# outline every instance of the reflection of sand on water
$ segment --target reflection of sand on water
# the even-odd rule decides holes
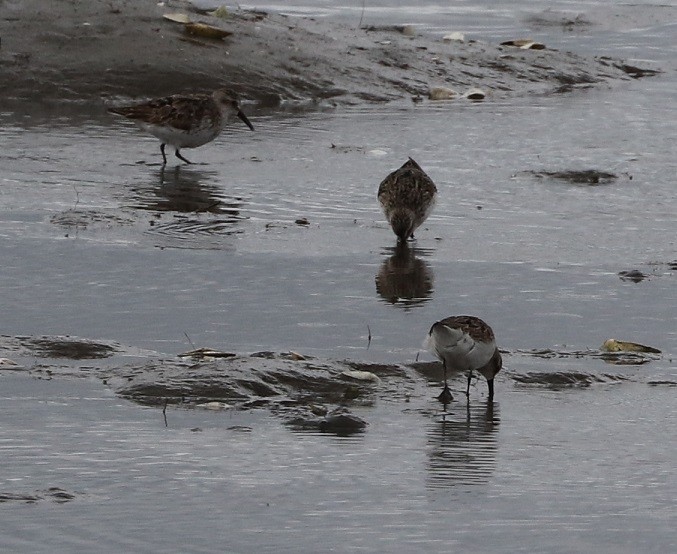
[[[497,446],[497,432],[500,421],[498,403],[486,402],[452,408],[451,412],[444,414],[441,419],[436,419],[428,428],[427,465],[427,485],[432,488],[451,487],[461,485],[474,485],[487,483],[495,467]]]

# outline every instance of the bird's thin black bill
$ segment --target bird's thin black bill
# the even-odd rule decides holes
[[[238,111],[237,115],[253,132],[254,128],[251,123],[242,111]]]

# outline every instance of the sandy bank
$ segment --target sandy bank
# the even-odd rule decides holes
[[[431,87],[449,87],[462,93],[475,86],[485,90],[491,96],[519,95],[568,91],[575,87],[642,76],[646,74],[615,59],[584,57],[551,49],[529,50],[470,41],[443,42],[438,36],[410,35],[398,28],[360,29],[330,22],[256,12],[232,11],[224,18],[194,12],[187,3],[173,2],[169,8],[153,1],[105,0],[76,1],[6,0],[0,3],[2,25],[0,52],[0,98],[93,101],[110,96],[157,96],[181,91],[211,89],[228,83],[244,96],[269,106],[289,100],[344,104],[364,102],[384,102],[412,97],[427,97]],[[164,19],[163,14],[185,12],[193,21],[207,23],[233,33],[223,41],[186,35],[184,25]]]

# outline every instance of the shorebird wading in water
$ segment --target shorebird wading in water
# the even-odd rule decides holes
[[[397,170],[391,173],[381,182],[378,192],[378,199],[386,217],[399,241],[404,241],[414,237],[414,231],[427,219],[434,205],[437,191],[436,186],[429,177],[413,159],[410,159]]]
[[[494,391],[493,383],[495,375],[500,371],[502,364],[502,357],[496,345],[493,331],[489,325],[479,318],[472,316],[451,316],[433,324],[426,339],[426,348],[442,361],[444,370],[444,388],[438,399],[446,404],[453,399],[447,383],[447,370],[467,371],[468,375],[466,395],[468,398],[473,369],[479,372],[486,378],[488,384],[489,400],[493,401]]]
[[[229,89],[220,89],[210,94],[176,95],[155,99],[135,105],[109,108],[109,112],[120,115],[132,120],[142,129],[157,137],[161,142],[161,151],[163,158],[163,165],[166,165],[165,145],[170,145],[179,159],[189,164],[192,163],[180,154],[180,148],[196,148],[214,140],[232,117],[236,115],[253,131],[253,126],[239,107],[237,95]]]

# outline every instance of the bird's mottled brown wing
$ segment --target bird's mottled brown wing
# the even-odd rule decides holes
[[[392,205],[415,206],[419,205],[426,206],[432,201],[436,194],[436,187],[430,178],[422,171],[410,168],[405,169],[399,169],[385,178],[379,186],[378,197],[382,203],[387,202]]]
[[[214,106],[210,96],[204,95],[174,95],[156,99],[137,105],[115,108],[110,108],[110,112],[118,114],[133,120],[138,120],[151,124],[168,126],[185,131],[190,132],[194,125],[198,124],[205,118],[219,118],[218,109]]]
[[[383,202],[382,198],[386,195],[389,190],[393,188],[394,184],[396,181],[396,171],[390,174],[380,183],[377,195],[379,199]]]
[[[494,340],[494,333],[490,326],[481,319],[474,316],[451,316],[440,321],[437,323],[450,327],[460,329],[474,339],[485,342]]]
[[[389,174],[380,184],[377,195],[381,203],[387,203],[395,205],[400,204],[407,206],[416,205],[426,205],[432,201],[437,191],[436,186],[430,178],[413,159],[409,158],[409,160],[398,169]]]

